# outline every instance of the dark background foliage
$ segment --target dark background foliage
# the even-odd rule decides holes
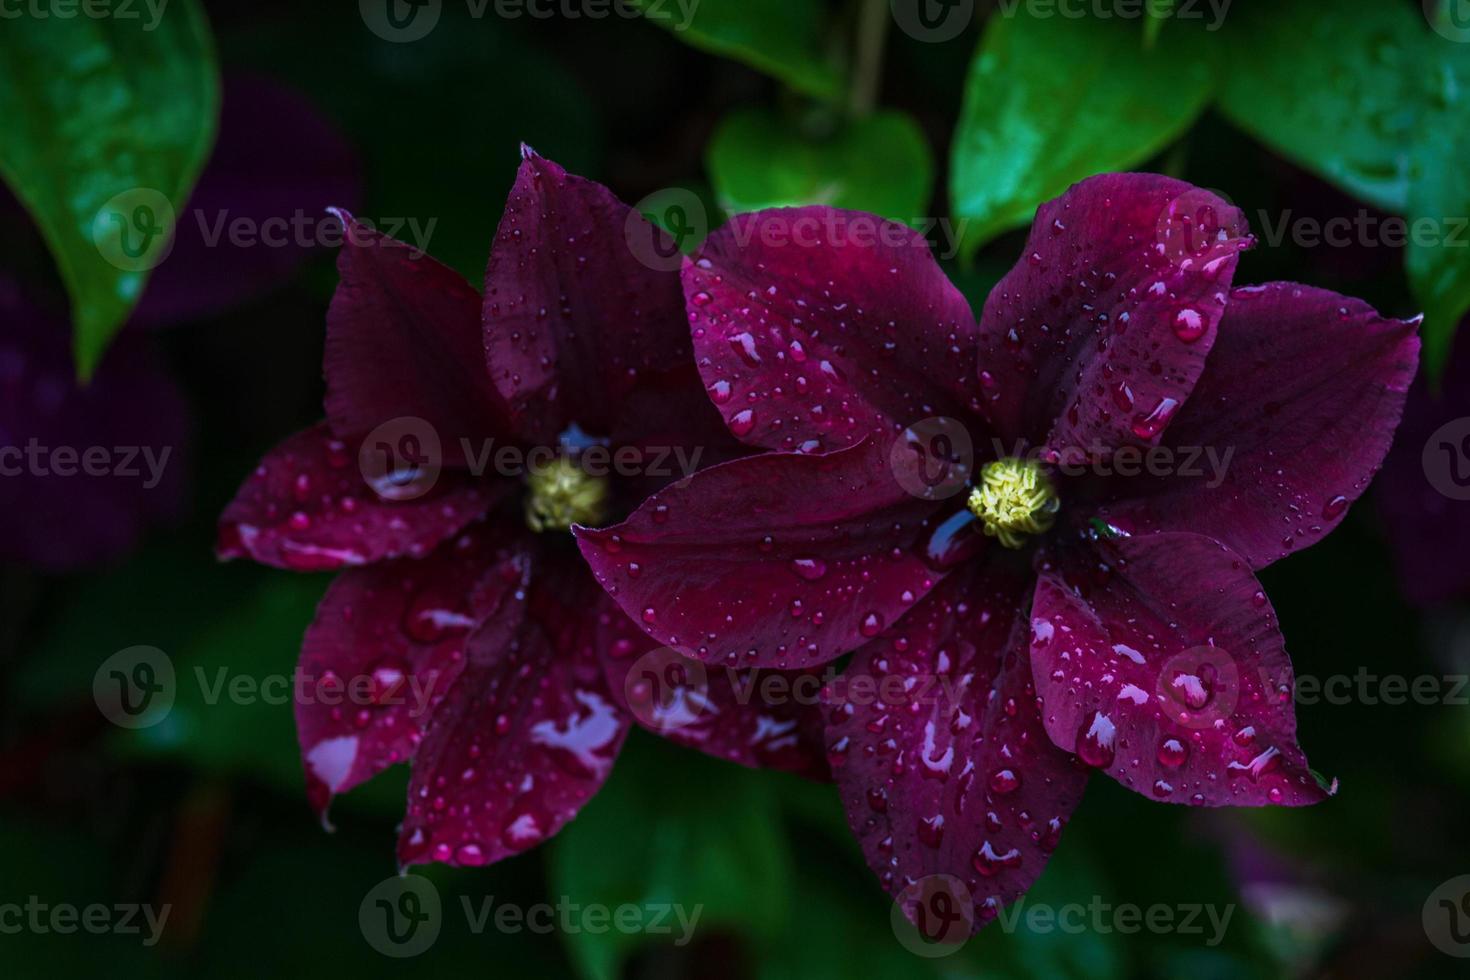
[[[166,331],[129,324],[117,343],[158,347],[184,396],[192,442],[184,507],[121,558],[55,574],[17,556],[0,574],[0,902],[172,904],[169,926],[156,948],[125,935],[0,934],[6,976],[215,976],[312,973],[676,977],[1450,976],[1459,965],[1428,942],[1420,911],[1436,885],[1469,870],[1470,690],[1456,702],[1385,704],[1379,681],[1356,682],[1344,703],[1299,698],[1300,740],[1319,769],[1342,780],[1338,797],[1312,810],[1204,812],[1157,804],[1096,778],[1031,902],[1235,907],[1222,942],[1170,931],[1045,933],[989,927],[952,958],[921,961],[894,941],[886,898],[860,859],[831,790],[778,774],[753,774],[669,747],[637,731],[605,792],[551,845],[485,870],[427,869],[446,903],[444,931],[432,949],[407,965],[374,952],[358,927],[362,897],[389,875],[405,780],[392,773],[338,802],[329,836],[306,807],[289,704],[212,703],[190,682],[164,724],[134,732],[109,726],[91,699],[93,672],[112,652],[142,643],[166,650],[183,676],[288,675],[325,578],[213,562],[213,520],[263,450],[320,416],[322,321],[335,279],[331,250],[316,248],[282,280]],[[349,144],[362,180],[361,215],[437,219],[428,249],[477,282],[524,142],[631,201],[676,186],[737,208],[793,199],[835,180],[839,202],[905,219],[959,214],[956,203],[1015,185],[1024,213],[1092,169],[1155,169],[1219,190],[1257,218],[1469,214],[1466,111],[1458,101],[1466,48],[1431,33],[1414,2],[1309,6],[1237,0],[1219,33],[1187,21],[1038,21],[994,75],[978,75],[976,48],[1004,28],[985,6],[957,38],[934,44],[889,27],[874,116],[846,80],[862,6],[744,2],[754,42],[798,51],[772,76],[633,17],[467,17],[464,4],[446,2],[443,24],[420,42],[392,45],[367,30],[356,3],[207,3],[222,77],[263,76],[300,91]],[[1388,555],[1393,533],[1368,495],[1337,534],[1263,573],[1299,676],[1440,677],[1442,696],[1470,669],[1470,632],[1463,602],[1425,611],[1408,606]],[[1365,243],[1308,246],[1287,238],[1244,256],[1237,281],[1301,280],[1361,296],[1398,316],[1432,305],[1406,272],[1404,250]],[[471,932],[459,905],[496,903],[676,901],[706,906],[696,941],[683,947],[640,936]],[[945,262],[976,306],[1021,248],[1019,223],[1000,207],[975,212],[964,252]],[[65,286],[33,223],[8,201],[0,211],[0,272],[59,313]],[[1350,161],[1399,160],[1412,193],[1371,191],[1333,164],[1333,152]],[[277,145],[238,176],[245,187],[270,164],[310,171],[316,150]],[[988,156],[955,151],[957,131],[995,121],[1002,138]],[[1363,24],[1382,6],[1411,15],[1412,44]],[[1419,35],[1447,65],[1431,98],[1405,80],[1426,73]],[[1460,309],[1438,295],[1427,326],[1444,350]],[[1332,83],[1263,106],[1272,91],[1321,76]],[[39,82],[5,75],[6,95]],[[1025,132],[1053,149],[1027,156]],[[1076,174],[1057,163],[1082,146]],[[829,20],[802,28],[804,9]]]

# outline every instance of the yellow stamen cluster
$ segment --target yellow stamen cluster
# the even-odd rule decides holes
[[[988,463],[981,469],[978,484],[968,497],[967,508],[981,521],[985,535],[996,537],[1003,546],[1013,549],[1023,548],[1028,536],[1045,532],[1053,526],[1060,503],[1048,477],[1036,461],[1010,457]]]
[[[525,498],[525,515],[528,526],[534,531],[565,531],[574,524],[596,526],[606,521],[609,492],[609,484],[607,478],[589,475],[569,458],[560,457],[546,466],[532,470],[527,479],[528,492]]]

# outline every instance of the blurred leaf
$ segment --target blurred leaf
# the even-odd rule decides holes
[[[708,168],[722,209],[732,213],[803,204],[819,204],[874,213],[897,221],[910,222],[923,216],[932,196],[934,169],[930,151],[916,122],[901,112],[882,112],[844,124],[834,136],[809,139],[772,110],[752,109],[735,112],[723,120],[708,147]]]
[[[964,951],[968,961],[983,967],[986,978],[1087,977],[1096,980],[1127,976],[1123,950],[1091,927],[1078,931],[1060,924],[1065,909],[1068,920],[1074,922],[1079,913],[1071,910],[1110,903],[1108,882],[1093,865],[1083,840],[1065,840],[1050,860],[1041,878],[1018,900],[973,938]]]
[[[1279,152],[1369,203],[1408,216],[1410,233],[1405,262],[1412,289],[1425,310],[1426,363],[1431,371],[1441,370],[1457,323],[1470,306],[1470,230],[1457,226],[1470,212],[1470,181],[1464,166],[1470,151],[1470,48],[1426,27],[1425,19],[1409,5],[1353,0],[1334,6],[1331,16],[1305,0],[1290,0],[1265,7],[1247,8],[1230,24],[1230,69],[1222,78],[1221,109],[1237,124]],[[1426,235],[1415,234],[1414,224],[1429,218]]]
[[[144,946],[144,939],[157,940],[142,913],[129,918],[138,931],[128,934],[112,928],[97,934],[82,927],[80,914],[68,933],[48,927],[54,909],[70,906],[81,912],[94,904],[106,905],[109,924],[118,924],[122,918],[113,911],[119,900],[141,902],[150,898],[145,894],[118,894],[108,853],[93,833],[77,832],[51,821],[41,824],[6,816],[0,823],[0,848],[6,855],[6,904],[13,903],[18,912],[8,912],[1,945],[9,977],[76,977],[105,975],[110,978],[159,976],[157,946]],[[28,928],[26,924],[32,915],[37,916],[43,928]],[[33,902],[39,909],[33,913],[25,907]],[[155,922],[162,910],[154,908]]]
[[[1470,179],[1470,104],[1462,105],[1458,120],[1435,133],[1422,134],[1430,139],[1420,147],[1419,173],[1410,192],[1407,210],[1411,230],[1404,263],[1410,287],[1426,318],[1420,332],[1424,343],[1423,361],[1436,379],[1444,369],[1457,330],[1470,305]],[[1470,84],[1470,62],[1461,60],[1454,85]],[[1426,241],[1414,233],[1415,222],[1429,218],[1431,233]]]
[[[744,63],[783,82],[802,93],[833,102],[843,96],[843,78],[830,57],[826,40],[830,33],[824,0],[698,0],[686,15],[684,4],[663,0],[634,0],[648,19],[664,27],[689,44]]]
[[[760,960],[759,980],[846,980],[857,976],[873,980],[906,980],[942,976],[940,966],[949,963],[923,960],[906,950],[896,939],[889,918],[891,905],[873,880],[869,889],[854,891],[833,878],[828,869],[809,868],[797,879],[793,905],[800,912],[792,917],[787,934],[768,946]]]
[[[551,869],[552,891],[580,903],[598,903],[612,909],[623,905],[681,904],[689,916],[699,913],[695,934],[703,936],[723,925],[746,937],[771,936],[785,926],[790,910],[790,856],[780,823],[779,792],[782,776],[744,769],[666,744],[635,730],[605,787],[555,841]],[[625,957],[648,937],[611,930],[601,935],[583,931],[567,935],[571,955],[585,977],[611,980]],[[673,915],[674,940],[679,939],[679,927]]]
[[[991,18],[971,66],[951,158],[951,203],[957,217],[970,223],[963,236],[967,254],[1002,231],[1029,223],[1038,204],[1057,196],[1080,179],[1100,172],[1124,170],[1145,160],[1183,132],[1206,105],[1211,91],[1211,72],[1199,45],[1185,45],[1178,35],[1148,51],[1135,26],[1092,17],[1038,19],[1019,13]]]
[[[326,576],[307,576],[276,573],[251,592],[236,597],[209,626],[177,650],[165,650],[174,659],[177,688],[176,703],[163,721],[151,727],[119,733],[119,748],[126,754],[175,756],[209,772],[243,772],[265,777],[285,790],[298,790],[303,782],[293,714],[293,678],[301,638],[330,579]]]
[[[205,772],[231,772],[265,779],[305,806],[303,780],[294,724],[291,681],[302,637],[329,577],[293,575],[242,563],[219,565],[207,548],[186,539],[153,545],[134,557],[126,567],[81,578],[59,604],[48,628],[41,629],[36,655],[25,658],[10,678],[16,704],[24,710],[37,711],[91,703],[94,673],[110,655],[130,646],[147,645],[163,651],[173,663],[177,695],[170,713],[154,727],[114,733],[111,747],[126,758],[174,758]],[[398,816],[406,794],[405,772],[394,769],[344,797],[340,809]],[[149,585],[140,595],[139,581]]]
[[[0,36],[0,173],[34,216],[56,261],[71,298],[75,353],[79,374],[90,377],[113,334],[122,326],[143,290],[149,271],[166,256],[172,237],[173,209],[183,205],[205,162],[214,137],[219,97],[215,60],[206,21],[195,0],[177,0],[156,14],[139,4],[133,17],[8,16]]]

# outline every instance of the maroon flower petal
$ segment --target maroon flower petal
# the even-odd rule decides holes
[[[406,814],[397,850],[401,866],[432,861],[464,866],[483,865],[535,846],[554,835],[598,790],[609,774],[630,725],[609,691],[596,652],[595,588],[583,571],[575,569],[582,585],[570,592],[538,582],[529,604],[534,608],[549,603],[563,610],[559,622],[550,622],[545,613],[522,617],[518,626],[507,616],[497,616],[468,640],[468,662],[455,685],[437,708],[415,757]],[[568,576],[554,576],[565,585]]]
[[[684,267],[683,281],[700,373],[732,432],[749,444],[777,450],[824,451],[852,444],[874,429],[891,433],[928,417],[966,415],[973,389],[975,321],[967,301],[943,274],[923,237],[910,228],[863,213],[808,206],[738,215],[708,238],[696,261]]]
[[[463,669],[466,638],[488,619],[521,612],[514,594],[523,585],[525,558],[506,554],[502,530],[481,523],[421,560],[402,559],[342,572],[330,586],[305,637],[299,663],[295,713],[310,801],[323,816],[333,796],[355,787],[391,765],[411,759],[430,718]]]
[[[1192,530],[1224,542],[1258,568],[1318,540],[1336,526],[1376,472],[1391,443],[1417,363],[1417,322],[1385,319],[1364,302],[1324,290],[1287,282],[1234,289],[1210,361],[1194,392],[1165,437],[1174,461],[1166,474],[1115,482],[1109,489],[1116,501],[1102,511],[1110,522],[1128,531]],[[1190,475],[1177,471],[1194,458]]]
[[[770,453],[713,467],[650,496],[623,524],[603,530],[575,529],[581,550],[603,587],[650,636],[704,662],[735,667],[805,668],[831,661],[879,633],[923,596],[941,575],[923,562],[914,546],[934,505],[909,496],[896,484],[884,454],[867,444],[825,455]]]
[[[479,321],[480,295],[457,273],[414,248],[369,228],[343,213],[347,239],[338,258],[340,281],[328,312],[324,367],[327,382],[326,413],[335,434],[356,444],[380,426],[395,419],[423,419],[434,429],[443,458],[431,460],[436,465],[464,466],[465,442],[509,431],[505,410],[499,406],[483,367]]]
[[[1059,566],[1042,571],[1033,603],[1031,656],[1046,727],[1052,741],[1141,794],[1164,801],[1197,805],[1302,805],[1319,802],[1336,791],[1319,784],[1296,741],[1292,670],[1272,608],[1243,558],[1209,538],[1182,532],[1118,539],[1065,557]]]
[[[827,689],[829,756],[849,820],[869,863],[890,895],[910,895],[909,887],[924,876],[944,874],[961,879],[974,903],[976,926],[993,919],[1003,905],[1021,896],[1041,873],[1085,787],[1088,771],[1048,739],[1036,706],[1026,641],[1024,607],[1029,578],[992,561],[952,574],[896,628],[859,650],[848,670]]]
[[[817,706],[822,676],[813,672],[744,670],[710,667],[657,643],[642,633],[610,599],[604,599],[608,608],[600,618],[605,639],[599,646],[609,687],[620,704],[642,728],[674,742],[749,768],[779,769],[824,782],[830,778],[824,754],[821,714]]]
[[[1092,453],[1154,441],[1193,389],[1215,337],[1240,251],[1251,243],[1243,214],[1216,196],[1181,181],[1153,174],[1106,174],[1086,179],[1039,208],[1022,259],[988,295],[980,321],[980,382],[983,410],[1002,439]]]
[[[421,557],[487,511],[494,500],[514,485],[507,482],[488,483],[449,469],[440,474],[433,488],[412,500],[386,501],[364,480],[356,457],[347,445],[335,438],[324,422],[293,435],[267,454],[220,516],[217,552],[222,559],[248,557],[258,562],[295,571],[333,570],[401,556]]]
[[[510,407],[525,439],[548,443],[574,422],[604,435],[616,429],[623,399],[652,375],[685,369],[692,354],[677,273],[652,268],[628,245],[632,236],[673,246],[670,240],[601,185],[570,174],[527,148],[489,256],[483,312],[483,348],[493,382]]]

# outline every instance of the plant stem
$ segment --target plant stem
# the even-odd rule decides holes
[[[870,114],[876,105],[882,70],[883,53],[890,16],[888,0],[858,0],[856,15],[854,54],[849,103],[849,108],[854,116],[861,117]]]

